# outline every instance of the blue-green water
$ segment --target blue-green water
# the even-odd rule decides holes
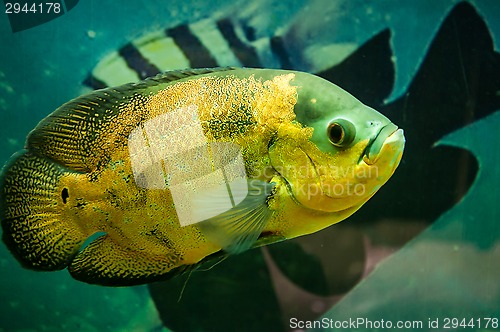
[[[431,1],[272,1],[248,2],[150,1],[145,4],[133,2],[120,5],[110,1],[83,1],[59,18],[27,30],[12,33],[6,13],[0,14],[0,159],[3,163],[16,151],[22,149],[26,135],[46,115],[65,102],[87,90],[81,83],[104,56],[147,33],[205,19],[227,17],[252,29],[256,39],[279,35],[283,39],[291,68],[318,73],[349,91],[362,101],[384,113],[405,130],[407,144],[401,165],[387,185],[353,217],[320,233],[229,258],[208,271],[195,273],[186,281],[183,277],[148,286],[109,288],[83,284],[72,279],[66,271],[43,273],[23,269],[2,243],[0,249],[0,331],[40,330],[67,331],[163,330],[166,326],[180,331],[285,330],[307,328],[309,324],[332,323],[366,318],[376,324],[385,321],[423,322],[421,330],[445,330],[446,318],[466,319],[470,330],[499,329],[490,318],[500,319],[500,221],[498,205],[500,138],[499,132],[500,86],[500,26],[498,1]],[[345,325],[345,330],[365,330],[369,327],[360,321],[360,325]]]

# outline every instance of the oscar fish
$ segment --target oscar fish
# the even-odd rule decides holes
[[[347,218],[364,204],[392,175],[400,162],[405,142],[403,132],[386,117],[362,103],[336,85],[314,75],[297,71],[239,68],[217,68],[167,72],[137,83],[94,91],[66,103],[40,122],[27,137],[25,149],[16,153],[3,168],[0,180],[0,215],[4,241],[14,256],[27,268],[48,271],[67,268],[74,278],[89,283],[114,286],[134,285],[165,279],[195,268],[205,262],[253,248],[316,232]]]

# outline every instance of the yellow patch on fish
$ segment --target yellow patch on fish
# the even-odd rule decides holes
[[[67,267],[75,279],[106,285],[132,285],[164,279],[191,269],[208,260],[317,231],[346,218],[360,207],[388,180],[398,165],[404,145],[402,131],[380,114],[362,104],[340,88],[313,75],[288,71],[229,68],[225,69],[170,72],[142,82],[94,92],[69,102],[44,119],[28,136],[26,149],[15,155],[2,171],[0,209],[4,242],[25,267],[42,270],[55,270]]]

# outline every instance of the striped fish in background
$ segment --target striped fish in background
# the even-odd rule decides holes
[[[262,4],[258,1],[245,12],[232,10],[214,13],[210,17],[189,23],[181,24],[145,34],[104,57],[89,73],[83,83],[82,94],[92,89],[99,89],[138,81],[162,72],[192,68],[203,68],[233,66],[238,67],[269,68],[295,70],[313,73],[345,89],[364,103],[373,107],[384,105],[393,88],[395,74],[390,29],[385,29],[373,35],[361,44],[348,39],[340,41],[336,38],[338,29],[333,21],[318,14],[300,10],[280,23],[276,23],[269,11],[262,10]],[[325,4],[321,0],[317,5]]]
[[[100,61],[82,83],[87,87],[98,89],[138,81],[165,71],[189,68],[228,66],[244,67],[294,69],[281,36],[261,37],[256,39],[254,28],[242,24],[238,24],[227,18],[216,20],[209,18],[190,24],[183,24],[148,34],[123,46],[119,50],[108,55]]]

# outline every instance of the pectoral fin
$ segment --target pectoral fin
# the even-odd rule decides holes
[[[231,209],[214,217],[203,221],[197,224],[201,231],[207,238],[223,248],[227,252],[231,254],[236,254],[250,249],[255,243],[273,213],[267,206],[267,199],[271,195],[274,184],[258,180],[249,180],[248,193],[245,199]],[[218,205],[217,197],[213,197],[214,201],[213,204]]]

